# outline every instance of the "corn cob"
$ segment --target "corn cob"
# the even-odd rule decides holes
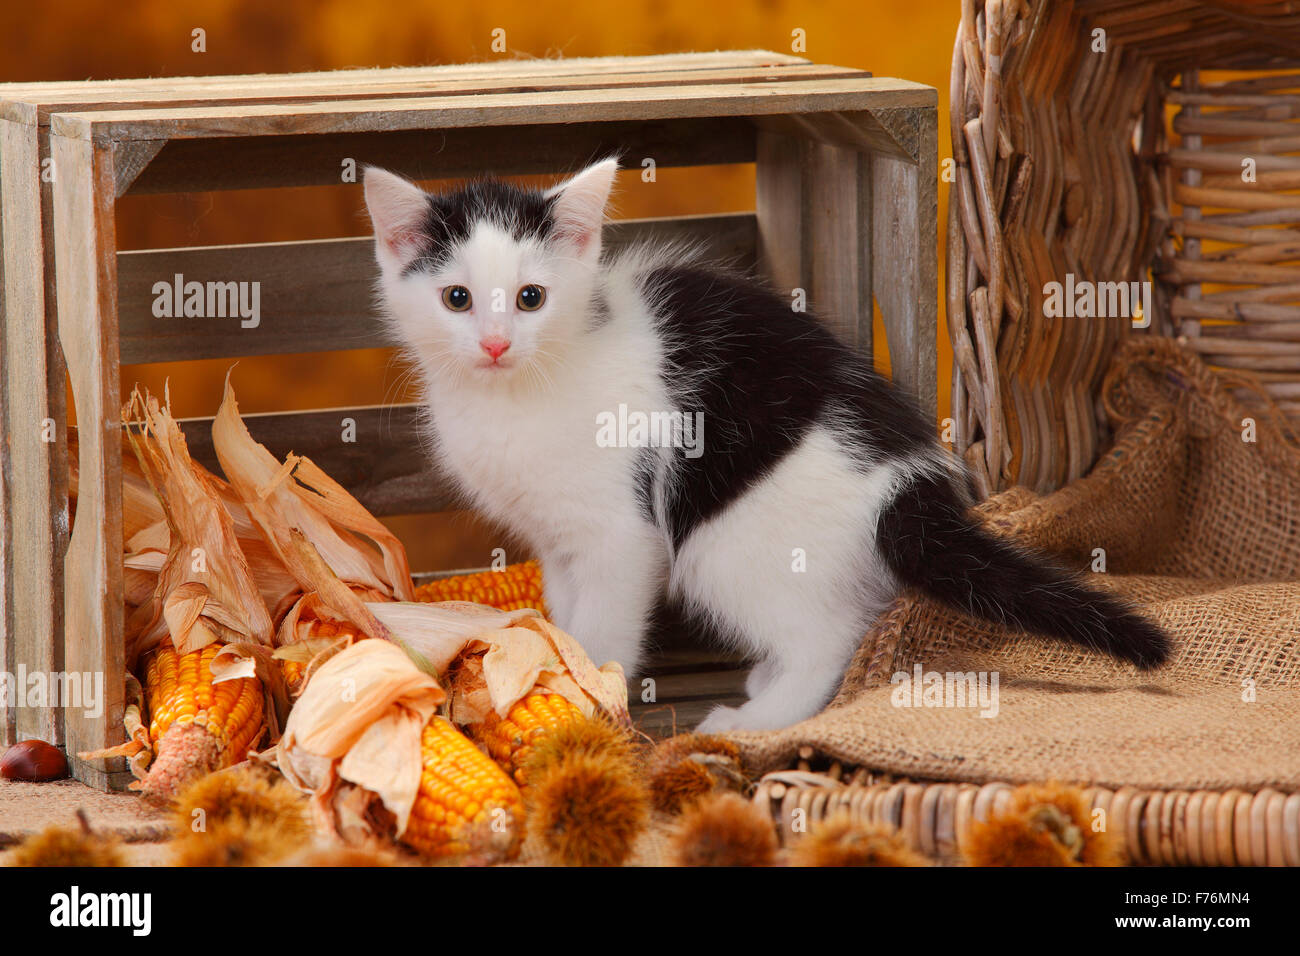
[[[300,621],[298,630],[299,640],[331,640],[350,636],[355,641],[367,636],[358,628],[346,622],[316,620]],[[295,695],[301,691],[301,684],[311,661],[280,659],[281,671],[291,692]]]
[[[290,693],[297,693],[306,667],[306,663],[289,660],[281,660],[280,665],[283,676]]]
[[[472,854],[488,860],[511,858],[518,852],[524,820],[521,793],[508,776],[446,719],[436,714],[423,729],[421,743],[423,768],[419,789],[402,840],[427,857],[442,857]]]
[[[459,575],[430,581],[416,588],[416,600],[424,602],[467,601],[486,605],[507,611],[533,607],[546,615],[547,611],[543,597],[542,569],[535,560],[505,566],[502,570]]]
[[[475,733],[476,739],[486,747],[490,756],[522,787],[526,782],[525,765],[535,743],[558,727],[572,721],[585,719],[582,710],[562,695],[535,691],[525,696],[510,709],[504,719],[491,712]]]
[[[263,688],[256,678],[240,678],[213,684],[210,664],[223,645],[216,643],[180,656],[170,641],[165,641],[147,658],[144,687],[149,713],[149,736],[155,756],[143,786],[146,793],[163,797],[173,797],[188,781],[242,761],[263,733]]]

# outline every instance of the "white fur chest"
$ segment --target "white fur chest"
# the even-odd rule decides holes
[[[536,549],[550,549],[560,540],[572,544],[608,533],[621,522],[638,520],[638,506],[632,479],[638,447],[604,447],[597,439],[599,415],[615,410],[621,402],[640,406],[658,399],[627,370],[587,368],[576,386],[572,380],[544,390],[430,389],[429,402],[439,460],[479,509],[526,538]]]

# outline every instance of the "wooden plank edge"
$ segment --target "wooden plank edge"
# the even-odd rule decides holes
[[[124,758],[113,758],[109,760],[89,761],[72,754],[67,754],[71,778],[95,789],[103,791],[126,791],[135,779],[134,775],[127,769]]]
[[[743,115],[766,115],[793,112],[849,111],[909,107],[937,107],[937,91],[929,86],[885,77],[774,82],[770,81],[734,86],[711,84],[671,87],[672,96],[664,96],[665,89],[619,89],[490,94],[428,100],[418,98],[296,104],[291,114],[303,133],[366,132],[453,128],[466,126],[539,124]],[[162,138],[228,138],[279,135],[288,132],[284,106],[254,104],[241,107],[55,113],[51,118],[51,130],[55,136],[111,142]]]
[[[182,89],[187,86],[229,83],[263,84],[269,87],[300,81],[339,81],[340,85],[359,79],[399,76],[414,80],[471,77],[481,75],[529,75],[538,73],[561,75],[570,70],[584,71],[609,66],[625,70],[643,67],[650,72],[665,69],[703,69],[724,65],[747,66],[812,64],[805,58],[759,48],[743,50],[701,51],[633,56],[615,56],[500,59],[459,63],[400,67],[345,68],[310,72],[229,74],[216,76],[194,75],[170,77],[0,83],[0,98],[7,100],[85,89],[111,91]]]
[[[475,177],[489,171],[499,175],[548,175],[577,169],[596,156],[653,157],[658,168],[753,163],[755,131],[748,118],[735,116],[568,124],[520,124],[508,126],[472,126],[435,131],[412,129],[378,135],[362,131],[304,135],[290,133],[238,140],[239,163],[231,163],[228,139],[171,139],[132,184],[131,193],[142,194],[308,186],[341,184],[341,161],[351,159],[358,165],[375,164],[420,181]],[[517,148],[520,141],[529,142],[527,151]]]
[[[258,103],[285,105],[326,101],[337,102],[407,98],[425,99],[471,95],[628,87],[647,88],[706,83],[729,84],[770,81],[775,82],[832,78],[871,77],[871,72],[854,68],[810,63],[682,68],[608,73],[521,74],[499,77],[486,74],[478,79],[440,78],[432,80],[378,80],[366,87],[324,86],[296,88],[277,86],[249,89],[235,85],[154,93],[136,90],[114,99],[91,96],[89,91],[70,91],[27,100],[0,100],[0,117],[27,125],[48,127],[52,114],[109,110],[179,109],[247,105]]]

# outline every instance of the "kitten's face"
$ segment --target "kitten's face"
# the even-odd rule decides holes
[[[607,159],[547,193],[492,181],[477,182],[449,194],[431,195],[397,176],[375,168],[365,170],[366,203],[374,224],[382,292],[396,332],[429,376],[492,383],[511,378],[560,353],[583,329],[599,255],[604,209],[617,164]]]

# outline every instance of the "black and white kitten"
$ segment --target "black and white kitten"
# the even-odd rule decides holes
[[[487,180],[438,196],[379,168],[365,171],[365,196],[375,233],[383,302],[396,335],[421,375],[434,452],[474,505],[524,538],[542,560],[547,601],[557,624],[577,638],[597,663],[615,659],[636,676],[651,610],[666,590],[756,660],[743,707],[717,707],[702,725],[703,731],[779,728],[811,716],[827,703],[865,631],[901,588],[913,588],[963,611],[1106,652],[1145,669],[1166,660],[1170,642],[1157,627],[1064,571],[991,535],[968,512],[967,478],[914,404],[820,324],[758,279],[709,267],[673,251],[644,247],[602,259],[602,222],[618,163],[606,159],[547,192]],[[628,441],[614,448],[597,433],[622,407],[625,414],[681,413],[704,428],[679,433],[703,443]]]

